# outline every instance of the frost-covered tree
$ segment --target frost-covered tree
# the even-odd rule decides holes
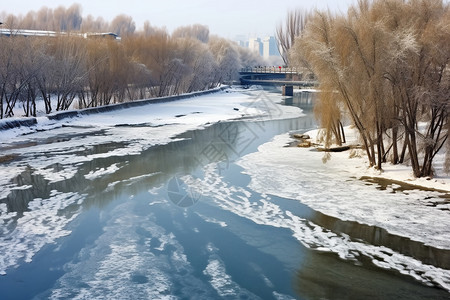
[[[211,37],[209,43],[209,47],[215,59],[217,64],[217,68],[215,71],[215,77],[214,81],[218,84],[234,80],[238,78],[238,72],[241,67],[238,50],[236,48],[238,46],[226,39],[218,37]]]
[[[198,40],[204,43],[207,43],[209,39],[209,29],[207,26],[199,24],[194,24],[194,25],[178,27],[172,34],[172,37],[177,38],[193,38]]]
[[[264,65],[265,63],[262,57],[253,51],[247,48],[241,47],[237,47],[237,50],[239,54],[240,63],[242,68]]]

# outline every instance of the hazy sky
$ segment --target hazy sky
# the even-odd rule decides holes
[[[83,7],[82,16],[90,14],[96,17],[100,16],[109,21],[119,14],[125,14],[132,17],[139,29],[147,19],[153,26],[164,27],[171,31],[179,26],[189,25],[197,23],[207,25],[212,33],[228,38],[233,38],[237,35],[258,36],[274,35],[276,26],[284,19],[288,11],[295,8],[314,9],[314,8],[325,9],[329,8],[333,11],[340,11],[345,12],[349,5],[358,2],[354,0],[261,0],[257,1],[251,0],[232,0],[218,1],[196,0],[110,0],[106,1],[84,0],[67,1],[59,0],[0,0],[0,11],[16,14],[25,14],[32,10],[37,11],[43,6],[55,8],[61,5],[68,7],[77,2]]]

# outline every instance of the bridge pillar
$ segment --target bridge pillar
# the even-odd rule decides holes
[[[282,95],[285,96],[293,96],[293,86],[289,85],[283,85],[282,90]]]

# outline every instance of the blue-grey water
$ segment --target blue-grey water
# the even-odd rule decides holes
[[[340,220],[321,214],[296,201],[257,193],[248,187],[250,179],[235,162],[239,157],[257,150],[258,146],[271,140],[272,136],[294,130],[305,131],[315,127],[310,93],[286,99],[286,105],[298,105],[306,112],[303,117],[285,120],[248,120],[218,123],[203,129],[184,133],[171,143],[151,147],[137,154],[114,156],[99,156],[93,160],[73,163],[69,179],[50,182],[28,167],[14,180],[27,188],[14,190],[0,196],[0,203],[6,203],[9,212],[17,212],[16,222],[30,211],[29,204],[43,198],[37,205],[45,206],[45,199],[75,199],[66,205],[54,210],[42,210],[49,214],[43,222],[50,224],[60,217],[71,219],[64,227],[70,233],[43,244],[28,263],[24,257],[0,278],[0,299],[449,299],[449,293],[436,287],[431,287],[395,271],[378,268],[368,260],[353,261],[341,259],[337,255],[308,248],[295,239],[290,229],[258,223],[218,204],[215,200],[224,197],[223,190],[218,187],[216,195],[192,189],[185,177],[202,180],[212,170],[228,188],[228,198],[237,199],[244,197],[256,206],[269,201],[277,207],[334,232],[341,232],[369,244],[380,245],[380,234],[386,246],[396,249],[403,245],[412,253],[431,251],[422,245],[389,234],[378,228]],[[73,151],[81,156],[106,153],[127,143],[123,139],[102,144],[88,150],[81,147]],[[34,141],[32,145],[24,143],[14,146],[20,149],[57,141],[83,141],[81,134],[51,137]],[[111,166],[118,166],[111,171],[90,180],[88,175],[97,170],[111,170]],[[63,154],[52,152],[35,154],[39,158]],[[3,163],[19,162],[22,158],[18,155]],[[61,166],[55,163],[54,170],[60,171]],[[36,239],[46,234],[36,232]],[[33,243],[23,237],[23,243]],[[3,226],[17,226],[14,222]],[[76,200],[82,194],[83,201]]]

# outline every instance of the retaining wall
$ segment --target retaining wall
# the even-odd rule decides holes
[[[154,98],[139,100],[135,100],[127,102],[108,105],[104,106],[82,109],[78,110],[64,111],[53,113],[45,116],[50,120],[60,120],[85,115],[89,115],[98,113],[114,111],[129,108],[143,106],[151,104],[171,102],[214,93],[222,91],[229,88],[229,85],[205,91],[200,91],[187,94],[172,96]],[[0,120],[0,131],[16,128],[23,126],[31,126],[37,124],[37,119],[33,117],[5,119]]]

